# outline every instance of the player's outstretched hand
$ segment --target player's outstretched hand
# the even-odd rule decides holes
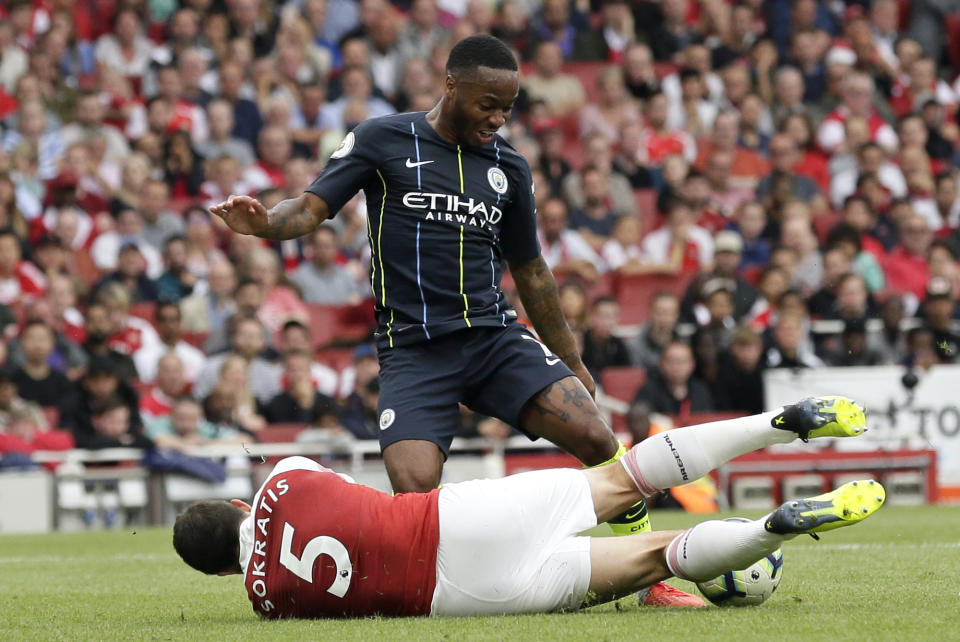
[[[259,236],[268,228],[268,212],[264,205],[254,198],[242,195],[231,195],[227,200],[209,208],[210,212],[220,217],[233,231],[243,234]]]

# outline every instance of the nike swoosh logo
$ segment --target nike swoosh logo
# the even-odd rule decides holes
[[[406,168],[413,168],[432,163],[435,162],[432,160],[422,161],[416,162],[412,161],[412,159],[408,158],[406,160]]]
[[[554,365],[560,362],[560,358],[556,358],[550,359],[552,358],[546,358],[546,363],[549,367],[550,366]]]

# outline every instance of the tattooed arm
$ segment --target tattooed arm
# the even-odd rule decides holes
[[[511,262],[509,266],[526,313],[542,341],[577,375],[591,395],[595,395],[595,382],[583,364],[572,334],[560,307],[557,285],[553,275],[542,256],[533,259],[522,263]]]
[[[232,196],[227,200],[210,208],[211,213],[221,217],[233,231],[243,234],[253,235],[272,240],[282,240],[300,237],[312,231],[330,215],[328,206],[321,198],[309,192],[305,192],[298,197],[285,200],[268,210],[257,200],[248,196]]]

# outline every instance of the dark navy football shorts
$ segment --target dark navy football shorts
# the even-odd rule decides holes
[[[448,334],[425,342],[380,351],[380,372],[379,421],[381,449],[401,440],[426,440],[437,444],[446,456],[460,425],[458,403],[462,403],[478,413],[498,418],[519,430],[520,413],[527,401],[555,381],[574,375],[566,365],[521,324],[515,323],[507,327],[474,327]]]

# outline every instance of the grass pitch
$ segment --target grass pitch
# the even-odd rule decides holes
[[[960,640],[960,507],[886,508],[861,525],[824,534],[821,543],[804,536],[784,545],[784,576],[777,592],[763,606],[734,609],[712,607],[696,610],[638,608],[631,598],[578,613],[503,617],[393,620],[378,618],[342,621],[259,621],[251,610],[239,577],[205,577],[185,566],[172,550],[170,529],[130,529],[116,532],[0,537],[0,600],[5,606],[0,626],[1,640],[301,640],[305,639],[405,641],[450,640],[716,640]],[[699,521],[695,516],[656,510],[652,515],[657,529],[681,528]],[[690,583],[673,580],[675,587],[696,591]]]

